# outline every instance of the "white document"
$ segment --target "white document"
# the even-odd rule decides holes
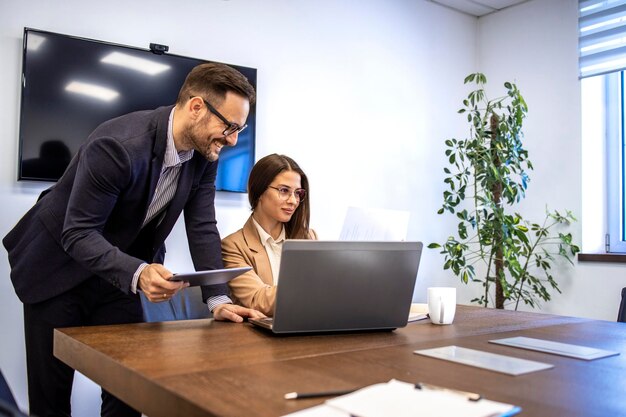
[[[520,408],[512,405],[483,399],[476,401],[470,401],[465,396],[439,389],[417,389],[414,384],[392,380],[387,383],[376,384],[359,390],[353,393],[327,400],[325,404],[291,414],[290,417],[348,417],[352,416],[367,417],[441,417],[445,416],[482,417],[509,416],[519,412]]]
[[[338,409],[325,404],[320,405],[316,406],[295,412],[289,414],[283,417],[348,417],[352,417],[350,414]]]
[[[543,352],[586,360],[592,360],[612,356],[619,355],[619,352],[610,351],[588,347],[545,340],[526,337],[513,337],[493,340],[488,341],[491,343],[515,347]]]
[[[339,240],[374,241],[405,241],[407,236],[410,213],[407,211],[395,210],[349,207],[347,211],[342,230],[340,236]]]
[[[410,309],[409,315],[408,322],[419,321],[428,318],[428,305],[424,303],[412,303]]]
[[[419,350],[413,352],[417,354],[459,363],[515,376],[542,370],[553,368],[555,365],[502,355],[471,349],[451,345],[438,348]]]

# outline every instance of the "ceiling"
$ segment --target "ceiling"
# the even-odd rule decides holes
[[[435,3],[454,9],[473,16],[479,17],[502,10],[515,5],[527,2],[528,0],[429,0]]]

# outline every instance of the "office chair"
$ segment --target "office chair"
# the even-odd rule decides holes
[[[12,405],[8,402],[1,400],[0,401],[0,417],[28,417],[28,415],[20,411],[17,407]]]
[[[620,322],[626,322],[626,287],[622,289],[621,296],[621,301],[618,313],[617,321]]]
[[[5,402],[16,407],[17,405],[16,401],[1,370],[0,371],[0,400]]]
[[[8,384],[1,371],[0,372],[0,417],[29,417],[18,409],[17,404]]]

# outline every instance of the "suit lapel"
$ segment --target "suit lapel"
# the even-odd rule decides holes
[[[273,285],[273,276],[267,253],[262,243],[258,232],[254,224],[251,215],[250,217],[243,227],[243,236],[246,244],[253,255],[256,268],[257,274],[266,284]]]
[[[173,106],[169,106],[167,111],[164,111],[161,116],[157,121],[157,128],[152,153],[152,157],[150,165],[150,173],[148,197],[146,203],[144,214],[144,219],[152,201],[161,173],[167,142],[167,133],[171,111]]]

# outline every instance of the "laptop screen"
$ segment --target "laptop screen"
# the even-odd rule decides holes
[[[406,325],[411,303],[422,250],[422,242],[383,242],[288,240],[283,245],[273,327],[273,332],[311,332],[392,329]]]

